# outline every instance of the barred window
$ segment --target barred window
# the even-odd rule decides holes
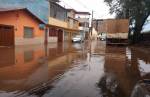
[[[34,28],[30,27],[24,27],[24,38],[33,38],[34,36]]]

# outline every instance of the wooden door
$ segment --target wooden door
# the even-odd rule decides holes
[[[14,46],[14,27],[12,26],[0,25],[0,46]]]
[[[63,30],[58,30],[58,42],[63,42]]]

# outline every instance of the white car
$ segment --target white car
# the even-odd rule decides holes
[[[106,34],[104,33],[100,34],[97,36],[97,39],[99,39],[103,41],[106,40]]]
[[[76,35],[76,36],[72,38],[72,42],[83,42],[83,37],[80,35]]]

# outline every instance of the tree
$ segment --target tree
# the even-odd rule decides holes
[[[129,19],[131,20],[130,24],[131,23],[133,22],[131,21],[135,21],[135,25],[133,29],[134,33],[133,32],[133,37],[132,39],[133,43],[136,43],[140,41],[141,37],[141,35],[140,35],[144,24],[150,14],[150,0],[104,0],[110,7],[110,13],[113,14],[111,13],[116,13],[116,18],[124,18]]]

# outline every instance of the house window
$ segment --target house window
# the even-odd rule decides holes
[[[24,38],[33,38],[34,36],[34,28],[30,27],[24,27]]]
[[[85,22],[81,22],[83,23],[79,23],[79,26],[84,27],[89,27],[89,23]]]
[[[85,27],[85,23],[83,22],[84,23],[79,23],[79,26],[84,27]]]

